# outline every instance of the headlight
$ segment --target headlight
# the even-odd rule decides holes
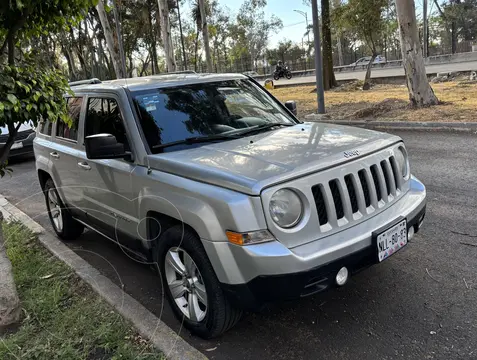
[[[409,165],[407,153],[403,146],[399,146],[395,152],[395,156],[396,162],[401,173],[404,179],[407,179],[409,176]]]
[[[290,228],[296,225],[301,219],[303,211],[303,205],[299,196],[293,191],[289,189],[282,189],[275,192],[272,196],[269,205],[269,212],[274,222],[282,228]]]

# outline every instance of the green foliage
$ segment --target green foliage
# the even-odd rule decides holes
[[[337,27],[343,31],[348,31],[356,35],[357,39],[365,42],[371,52],[377,54],[378,49],[381,45],[385,28],[385,10],[388,4],[388,0],[349,0],[348,2],[339,6],[334,9],[332,17],[332,21]]]
[[[273,49],[267,49],[266,54],[267,58],[272,66],[276,65],[277,61],[280,60],[284,62],[294,61],[298,60],[304,56],[305,56],[305,51],[301,47],[296,44],[294,44],[289,40],[284,39],[279,42],[277,47]]]
[[[267,0],[245,0],[240,8],[236,23],[231,27],[231,31],[234,35],[234,45],[231,52],[238,57],[248,53],[254,61],[263,53],[267,45],[271,33],[276,32],[283,27],[282,20],[273,15],[267,19],[263,10],[267,3]]]
[[[0,6],[0,28],[8,32],[19,32],[25,38],[30,38],[34,36],[45,35],[63,29],[67,26],[77,24],[84,14],[86,9],[96,4],[98,0],[3,0]]]
[[[454,25],[456,32],[456,36],[464,40],[475,40],[477,37],[477,0],[471,0],[461,1],[451,0],[443,5],[441,9],[442,13],[441,16],[445,26],[450,30]]]
[[[10,127],[16,124],[31,121],[32,121],[36,127],[40,119],[48,119],[54,121],[60,119],[67,123],[71,123],[66,110],[66,102],[64,96],[70,90],[67,81],[59,70],[39,68],[37,64],[30,60],[26,60],[17,66],[5,66],[0,72],[0,126],[5,126]]]

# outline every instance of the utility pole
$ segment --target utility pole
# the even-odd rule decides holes
[[[113,11],[116,29],[118,44],[120,58],[121,64],[121,69],[123,77],[125,78],[127,77],[126,62],[121,33],[121,28],[119,14],[117,6],[117,2],[118,1],[114,0],[112,1],[113,5]]]
[[[324,86],[323,85],[323,69],[321,47],[321,42],[319,25],[318,10],[317,0],[311,0],[312,8],[313,29],[314,35],[315,57],[315,69],[317,94],[318,110],[318,114],[324,114],[325,112]]]
[[[299,10],[292,10],[300,14],[305,17],[306,25],[307,35],[308,45],[308,49],[307,53],[309,56],[310,50],[310,38],[309,34],[308,25],[307,13],[303,11]]]
[[[428,56],[428,23],[427,12],[428,2],[427,0],[423,0],[423,50],[423,56],[425,60]]]

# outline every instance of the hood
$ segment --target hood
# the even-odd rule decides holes
[[[400,141],[399,137],[385,133],[352,127],[320,123],[304,123],[234,140],[202,145],[196,148],[148,156],[149,164],[152,168],[252,195],[258,195],[266,187],[356,159]],[[348,159],[344,156],[344,152],[358,150],[360,155]]]

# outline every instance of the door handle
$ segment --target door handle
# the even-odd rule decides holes
[[[56,152],[52,152],[51,151],[50,156],[56,159],[59,159],[60,157],[60,155]]]
[[[89,166],[88,163],[84,162],[79,162],[78,165],[78,167],[84,170],[90,170],[91,168],[90,164]]]

